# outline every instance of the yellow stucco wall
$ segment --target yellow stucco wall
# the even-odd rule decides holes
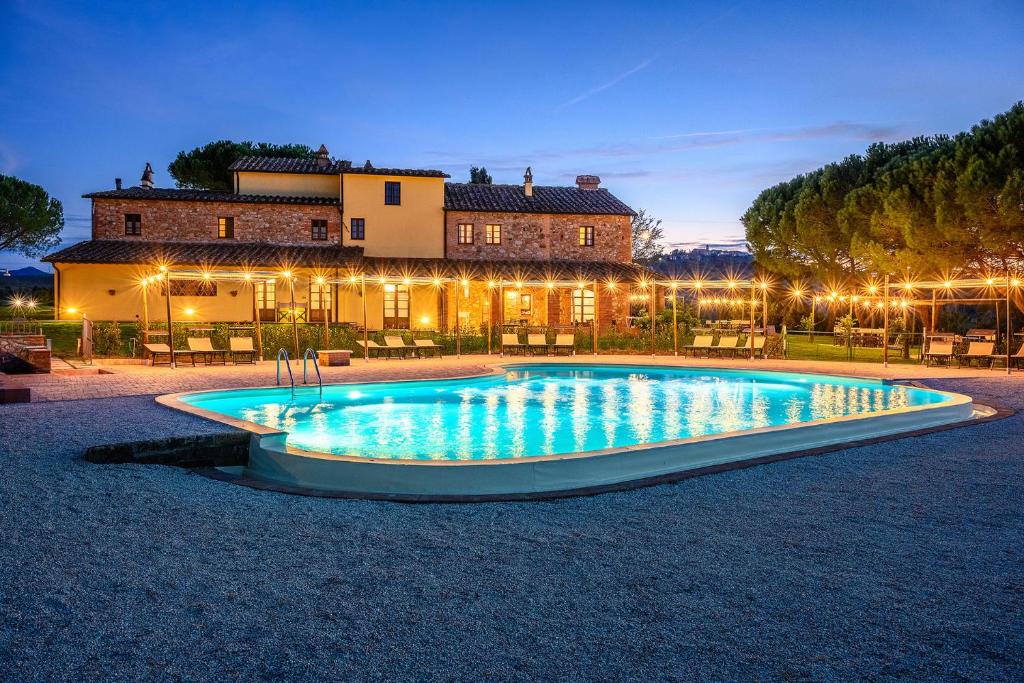
[[[338,198],[340,193],[340,181],[338,175],[327,175],[283,173],[238,172],[239,194],[263,194],[285,196],[324,197],[331,197]]]
[[[348,174],[343,175],[343,220],[344,224],[343,243],[363,247],[367,256],[438,258],[444,257],[444,178]],[[393,206],[384,204],[384,188],[387,181],[401,182],[401,205]],[[365,219],[365,240],[352,240],[349,231],[350,221],[353,217]]]

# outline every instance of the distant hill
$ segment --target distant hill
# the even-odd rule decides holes
[[[37,268],[29,266],[9,271],[11,277],[51,277],[51,274]]]

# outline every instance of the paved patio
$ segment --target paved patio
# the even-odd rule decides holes
[[[95,466],[79,460],[84,447],[110,441],[226,430],[225,426],[158,406],[152,393],[273,382],[273,363],[253,368],[153,369],[121,366],[113,376],[31,378],[36,390],[54,400],[0,407],[0,680],[208,680],[212,679],[471,680],[1024,680],[1024,416],[630,491],[537,503],[422,505],[298,497],[243,488],[164,466]],[[889,376],[928,378],[927,384],[1022,410],[1021,375],[898,366]],[[328,370],[330,380],[459,374],[485,368],[480,358],[382,362]],[[800,364],[818,371],[877,374],[879,367]],[[792,363],[756,362],[754,367],[797,369]]]
[[[105,365],[99,360],[96,366],[111,374],[85,375],[20,375],[14,381],[32,389],[33,401],[92,399],[122,396],[163,394],[185,391],[273,385],[276,381],[276,363],[266,360],[255,365],[182,366],[174,369],[139,365]],[[595,359],[605,363],[651,363],[700,367],[721,367],[804,372],[898,379],[1006,378],[1005,369],[932,367],[893,364],[887,369],[878,364],[816,361],[762,360],[633,355],[602,355]],[[322,367],[324,384],[399,379],[428,379],[481,374],[504,362],[593,362],[595,355],[582,354],[574,357],[468,355],[461,358],[388,359],[354,360],[350,367]],[[1024,385],[1024,372],[1015,371],[1009,379]],[[297,381],[301,381],[301,363],[294,363],[293,368]]]

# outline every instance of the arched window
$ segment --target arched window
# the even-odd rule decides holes
[[[575,289],[572,293],[572,321],[584,323],[593,321],[594,316],[594,292],[587,289]]]

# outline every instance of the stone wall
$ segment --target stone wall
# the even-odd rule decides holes
[[[263,242],[320,245],[342,243],[338,206],[239,203],[228,202],[142,200],[122,199],[93,199],[92,239],[115,239],[149,241],[218,241],[218,218],[234,217],[234,240],[224,242]],[[140,214],[142,219],[141,235],[125,235],[124,215],[129,213]],[[328,241],[315,241],[311,239],[311,222],[314,218],[328,221]]]
[[[449,211],[446,218],[446,253],[448,258],[471,259],[523,259],[631,262],[630,216],[559,214],[543,214]],[[474,224],[474,244],[458,244],[458,226],[461,222]],[[485,228],[487,224],[501,224],[501,244],[493,245],[486,243]],[[594,226],[594,247],[579,246],[579,230],[581,226]]]
[[[39,335],[1,335],[0,340],[0,371],[12,373],[49,373],[51,369],[51,352],[45,345],[45,339]]]

